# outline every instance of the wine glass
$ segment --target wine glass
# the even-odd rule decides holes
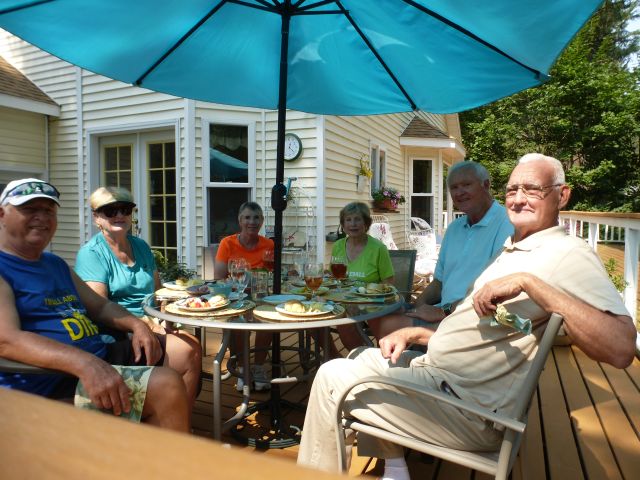
[[[263,262],[263,266],[268,272],[268,283],[269,287],[273,283],[272,274],[274,270],[274,250],[268,249],[263,252],[262,260]]]
[[[341,290],[342,281],[347,278],[347,262],[345,256],[335,255],[331,256],[330,269],[333,277],[338,281],[338,290]]]
[[[228,271],[239,298],[241,298],[243,293],[247,286],[248,282],[248,278],[247,273],[249,269],[249,264],[244,258],[234,258],[229,260],[228,265]]]
[[[311,299],[313,300],[315,295],[317,291],[321,285],[323,280],[324,266],[322,263],[308,263],[304,265],[304,277],[305,283],[307,287],[311,292]]]

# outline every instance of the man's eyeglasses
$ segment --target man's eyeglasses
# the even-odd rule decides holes
[[[125,204],[115,204],[107,205],[96,210],[96,212],[101,213],[109,218],[114,218],[120,213],[125,216],[131,215],[135,205],[127,203]]]
[[[522,190],[524,195],[529,198],[544,199],[552,188],[564,185],[565,184],[554,184],[545,186],[541,186],[536,184],[512,184],[506,186],[506,198],[515,197],[517,194],[518,190]]]
[[[6,198],[20,196],[36,194],[44,194],[51,197],[59,198],[61,193],[51,184],[44,182],[29,182],[18,185],[8,192],[7,192],[2,200]]]

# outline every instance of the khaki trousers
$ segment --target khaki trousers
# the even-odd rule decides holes
[[[298,464],[326,471],[335,472],[339,470],[334,412],[336,402],[344,388],[359,378],[375,375],[381,375],[413,382],[438,390],[440,386],[425,366],[412,366],[411,361],[423,354],[419,352],[404,352],[396,365],[391,365],[376,348],[356,349],[348,359],[336,359],[322,365],[318,371],[311,389],[298,456]],[[433,401],[415,398],[391,387],[379,386],[373,387],[365,384],[353,390],[347,399],[346,406],[349,415],[368,423],[399,433],[406,432],[440,445],[469,450],[491,450],[498,443],[501,435],[476,416],[467,417],[456,408]],[[380,458],[396,458],[403,455],[402,447],[358,433],[358,454]],[[347,445],[353,441],[353,435],[347,435]]]

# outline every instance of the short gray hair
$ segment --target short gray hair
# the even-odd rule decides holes
[[[480,183],[484,183],[486,181],[490,181],[490,176],[488,170],[481,164],[477,162],[470,160],[454,163],[448,170],[447,177],[447,185],[449,185],[449,180],[453,174],[457,172],[457,171],[469,169],[480,182]]]
[[[553,157],[547,156],[540,153],[529,153],[524,155],[518,160],[518,164],[522,164],[531,162],[536,161],[543,161],[548,163],[553,169],[553,184],[565,184],[565,175],[563,166],[561,162],[557,159]]]

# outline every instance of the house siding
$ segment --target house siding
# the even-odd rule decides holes
[[[277,112],[258,109],[213,104],[179,98],[131,86],[70,65],[0,30],[0,53],[61,106],[61,117],[49,119],[49,179],[60,189],[62,196],[58,230],[51,248],[73,265],[77,249],[91,236],[92,228],[87,199],[100,180],[96,159],[99,155],[97,138],[101,136],[133,134],[163,130],[175,135],[177,151],[177,174],[179,251],[183,260],[193,269],[202,265],[202,246],[208,241],[206,181],[204,161],[208,161],[208,145],[204,144],[209,132],[203,131],[207,122],[233,123],[234,117],[254,128],[255,163],[254,184],[255,200],[265,207],[266,226],[273,226],[273,211],[269,209],[271,189],[275,181],[277,130]],[[302,157],[285,165],[285,177],[297,177],[292,185],[296,197],[284,213],[284,234],[303,229],[310,248],[326,258],[332,245],[324,240],[325,234],[336,229],[340,210],[345,204],[355,200],[370,202],[369,188],[360,194],[355,189],[360,155],[369,153],[371,144],[379,144],[386,152],[386,184],[396,188],[406,196],[409,191],[409,160],[414,153],[421,158],[433,158],[437,180],[441,175],[442,152],[437,150],[402,148],[398,138],[415,114],[446,133],[452,119],[423,112],[363,117],[321,116],[288,110],[286,131],[296,133],[303,142]],[[407,205],[401,205],[398,214],[388,214],[394,238],[400,249],[406,245],[405,230],[410,221]],[[37,137],[44,124],[31,132]],[[436,202],[436,218],[442,216]],[[436,181],[436,200],[441,182]],[[39,153],[31,152],[32,159]]]

